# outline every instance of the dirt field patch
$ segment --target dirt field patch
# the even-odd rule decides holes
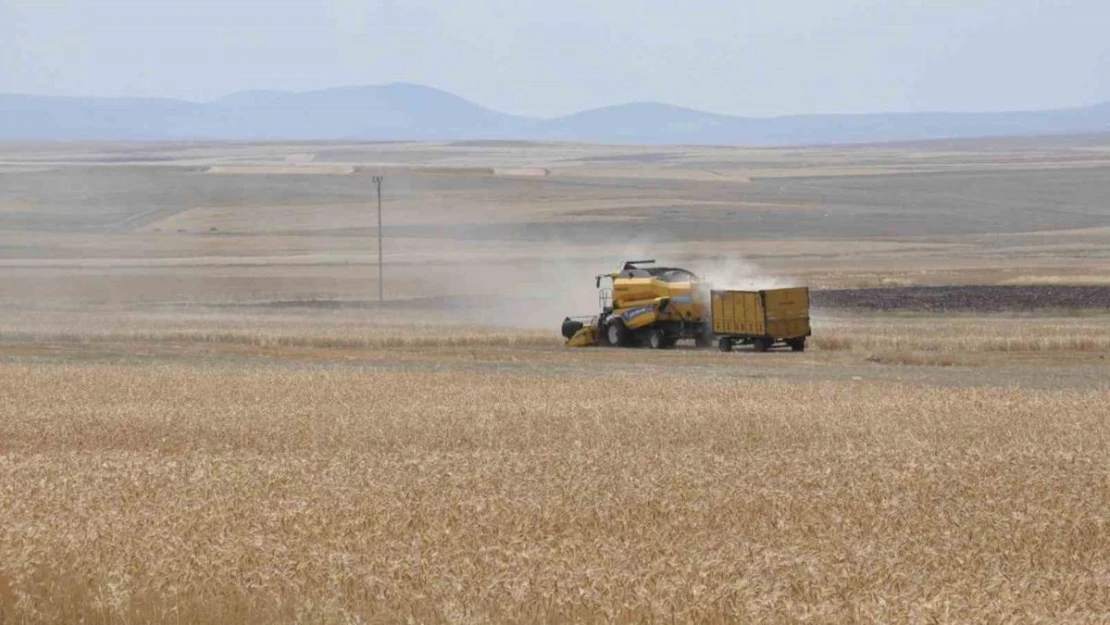
[[[356,168],[345,166],[312,165],[304,165],[274,166],[215,166],[208,169],[206,173],[221,175],[346,175],[354,173]]]
[[[1110,286],[994,285],[975,286],[900,287],[890,288],[818,290],[811,291],[812,304],[816,309],[830,310],[905,311],[939,313],[985,313],[1049,311],[1053,310],[1076,311],[1110,311]]]

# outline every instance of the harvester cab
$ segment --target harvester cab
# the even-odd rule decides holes
[[[602,313],[612,312],[613,306],[613,294],[617,279],[629,279],[635,277],[650,277],[650,271],[636,267],[638,265],[655,263],[655,260],[636,260],[634,261],[625,261],[622,270],[618,271],[600,274],[595,277],[595,285],[599,290],[599,303]],[[601,283],[603,279],[610,280],[609,286],[603,289]]]

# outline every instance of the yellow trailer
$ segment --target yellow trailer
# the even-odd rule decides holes
[[[711,290],[711,325],[713,334],[718,337],[718,346],[721,351],[731,351],[734,345],[751,343],[756,351],[766,351],[779,342],[785,344],[795,351],[804,351],[806,339],[811,333],[809,314],[809,292],[807,286],[753,291]]]

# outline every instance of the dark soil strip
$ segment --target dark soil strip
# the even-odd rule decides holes
[[[1110,286],[1071,286],[1037,285],[1033,286],[952,286],[817,290],[811,291],[811,306],[818,310],[908,311],[944,313],[949,312],[1026,312],[1056,310],[1096,310],[1110,311]]]

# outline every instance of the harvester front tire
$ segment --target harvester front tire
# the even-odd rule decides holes
[[[606,325],[605,337],[606,335],[606,344],[611,347],[619,347],[626,346],[629,341],[629,331],[621,321],[613,321]]]
[[[668,338],[662,330],[656,328],[648,331],[647,338],[647,344],[652,349],[665,349],[671,346]]]

